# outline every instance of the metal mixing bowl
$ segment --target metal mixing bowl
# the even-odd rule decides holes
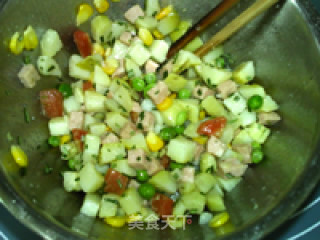
[[[76,50],[72,42],[72,33],[75,28],[75,8],[82,2],[92,2],[80,0],[57,0],[53,1],[33,0],[0,0],[0,27],[0,106],[1,117],[0,128],[0,157],[1,161],[0,174],[0,201],[15,216],[26,225],[47,239],[79,239],[83,238],[98,239],[166,239],[170,240],[181,239],[259,239],[266,235],[285,221],[304,200],[319,180],[320,163],[318,156],[318,146],[320,134],[319,122],[320,118],[319,104],[320,100],[319,84],[320,80],[320,53],[319,44],[320,20],[307,0],[292,0],[284,1],[261,16],[226,43],[226,50],[231,53],[238,62],[251,59],[255,61],[257,69],[257,82],[263,84],[267,90],[280,104],[283,121],[273,128],[273,134],[265,146],[266,160],[257,166],[248,170],[241,184],[226,196],[226,203],[233,225],[232,233],[219,237],[208,227],[195,224],[187,226],[186,230],[145,231],[110,228],[101,221],[97,221],[78,215],[83,195],[64,193],[60,173],[65,167],[56,150],[49,149],[45,142],[48,136],[47,120],[40,115],[38,94],[41,89],[55,86],[60,80],[51,77],[43,78],[33,90],[23,88],[17,78],[17,73],[22,65],[22,56],[16,57],[9,53],[5,45],[14,31],[21,31],[29,24],[33,25],[41,35],[48,27],[60,31],[65,46],[64,51],[58,54],[57,58],[66,76],[68,55]],[[217,3],[217,0],[172,0],[181,14],[196,21]],[[9,149],[10,144],[6,138],[8,132],[16,138],[20,136],[22,148],[28,153],[30,163],[25,173],[19,170],[10,156]],[[253,1],[242,0],[239,4],[204,35],[206,39]],[[138,1],[121,0],[120,4],[114,2],[108,12],[114,19],[122,17],[124,10]],[[30,123],[25,123],[23,112],[25,106],[34,118]],[[53,168],[53,173],[48,175],[43,172],[47,165]],[[35,63],[38,51],[27,53]],[[82,27],[89,30],[88,24]],[[169,1],[163,0],[164,5]],[[64,81],[70,80],[65,76]]]

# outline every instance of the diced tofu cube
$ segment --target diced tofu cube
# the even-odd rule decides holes
[[[82,112],[71,112],[69,118],[69,128],[70,130],[77,129],[81,129],[83,128],[84,120],[84,113]]]
[[[221,83],[217,86],[217,90],[221,97],[222,98],[224,99],[228,97],[237,91],[237,85],[234,81],[230,80],[228,80]]]
[[[150,60],[151,54],[147,48],[146,48],[141,44],[133,44],[130,48],[128,53],[131,58],[140,66],[144,65],[149,58]]]
[[[242,155],[243,159],[242,158],[244,164],[245,163],[251,163],[251,157],[252,149],[252,145],[250,144],[237,144],[239,145],[234,145],[232,146],[234,150]]]
[[[114,143],[119,142],[119,138],[114,134],[112,133],[110,133],[106,136],[102,136],[101,143],[103,144]]]
[[[95,194],[87,194],[85,197],[83,204],[80,210],[81,213],[87,216],[92,217],[96,217],[98,213],[100,206],[101,199],[99,195]]]
[[[253,123],[248,129],[248,133],[253,140],[261,144],[263,144],[266,140],[270,134],[271,133],[270,129],[267,128],[261,124],[257,123]]]
[[[19,70],[18,76],[22,84],[27,88],[33,88],[36,84],[36,82],[40,80],[40,76],[36,68],[31,64],[26,64],[28,65],[24,65],[20,71]]]
[[[144,150],[142,149],[134,149],[128,151],[128,163],[130,167],[137,169],[147,169],[149,164],[148,160],[146,159],[146,155]]]
[[[124,145],[120,143],[107,143],[109,144],[104,144],[101,149],[100,158],[100,164],[106,164],[117,159],[117,158],[122,159],[126,156],[126,153]]]
[[[130,45],[132,37],[132,34],[130,32],[126,31],[124,32],[120,35],[120,41],[125,44],[128,45]]]
[[[154,158],[153,159],[152,157],[151,162],[149,162],[148,169],[147,168],[148,175],[152,176],[164,169],[159,160],[158,160]]]
[[[146,63],[145,66],[145,70],[146,74],[151,73],[156,73],[157,69],[159,68],[159,64],[154,61],[149,59]]]
[[[125,68],[124,59],[120,59],[119,62],[119,66],[116,70],[112,75],[112,78],[120,78],[124,76],[125,76],[126,72],[125,73]]]
[[[244,164],[242,164],[238,159],[232,158],[228,158],[230,159],[225,159],[219,162],[219,166],[223,173],[226,174],[230,174],[236,177],[240,177],[240,176],[244,175],[244,174],[248,167],[248,165]]]
[[[142,108],[138,102],[133,101],[132,108],[132,112],[134,112],[138,113],[142,112]]]
[[[183,182],[188,182],[192,183],[194,182],[195,172],[195,168],[193,167],[186,167],[182,169],[182,174],[180,178],[180,181]]]
[[[144,131],[148,132],[154,129],[154,127],[156,120],[154,114],[150,112],[142,112],[139,114],[137,126],[139,124],[143,125],[142,126]]]
[[[214,91],[206,87],[202,86],[196,86],[194,89],[192,94],[195,98],[203,100],[204,99],[208,97],[208,96],[212,96],[214,95]]]
[[[169,60],[162,68],[161,66],[159,73],[162,78],[166,78],[173,70],[173,65],[174,67],[173,60]]]
[[[247,106],[247,102],[244,97],[243,97],[238,93],[236,93],[229,97],[224,100],[224,104],[233,114],[237,115],[241,113],[245,110]]]
[[[49,127],[50,135],[53,136],[61,136],[69,134],[69,120],[67,116],[62,117],[52,118],[49,122]]]
[[[270,112],[268,113],[259,113],[258,115],[259,123],[263,125],[273,125],[280,121],[281,119],[280,115],[278,113],[274,112]]]
[[[63,172],[64,188],[67,192],[78,191],[82,190],[81,189],[80,182],[80,176],[78,172],[66,171],[67,172]]]
[[[227,147],[224,143],[214,136],[211,136],[209,140],[208,141],[207,146],[207,150],[208,152],[213,154],[214,156],[221,157],[224,153],[226,151]]]
[[[120,133],[121,138],[123,139],[127,139],[135,135],[137,131],[137,129],[135,125],[131,122],[128,121],[121,130]]]
[[[141,5],[134,5],[134,6],[129,9],[126,13],[125,11],[124,17],[130,22],[134,24],[136,20],[140,17],[146,16],[145,15],[145,14],[143,10],[140,6]]]
[[[170,94],[170,92],[167,85],[162,81],[159,81],[153,88],[148,91],[148,94],[155,104],[159,104],[163,102]]]
[[[150,50],[152,58],[156,60],[157,62],[161,63],[165,61],[166,60],[169,49],[169,46],[167,42],[163,40],[154,40],[152,46],[151,44]]]

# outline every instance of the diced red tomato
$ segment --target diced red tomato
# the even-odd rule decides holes
[[[173,209],[174,201],[165,195],[163,194],[157,193],[152,199],[152,209],[163,218],[166,216],[168,216],[172,215]]]
[[[56,89],[48,89],[50,90],[46,90],[40,91],[40,100],[44,114],[46,117],[51,118],[59,117],[63,116],[63,97],[61,93]]]
[[[81,56],[84,57],[90,56],[92,52],[92,43],[89,34],[80,30],[76,30],[78,31],[75,31],[73,36],[74,40],[75,43]]]
[[[93,89],[93,86],[92,82],[88,81],[84,81],[83,84],[83,91],[85,91]]]
[[[82,140],[82,137],[86,135],[87,133],[87,131],[80,129],[73,129],[72,131],[72,135],[74,140]]]
[[[160,162],[162,166],[166,169],[169,167],[170,162],[170,158],[166,155],[165,155],[161,157]]]
[[[122,195],[126,189],[129,181],[128,177],[125,176],[119,172],[111,168],[109,168],[106,174],[105,179],[106,185],[104,191],[109,193],[113,193],[118,195]]]
[[[227,121],[228,120],[224,117],[218,117],[211,120],[208,120],[200,124],[200,125],[197,130],[198,133],[202,135],[210,136],[215,135],[215,136],[219,136],[226,125]]]

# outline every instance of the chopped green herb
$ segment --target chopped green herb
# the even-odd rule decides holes
[[[23,57],[23,60],[24,64],[30,64],[31,62],[30,56],[27,56],[27,55]]]
[[[30,123],[31,119],[30,115],[27,108],[25,106],[24,108],[24,118],[26,123]]]
[[[125,157],[121,154],[120,154],[116,156],[116,160],[121,160]]]
[[[120,203],[116,200],[114,199],[110,199],[108,198],[103,200],[105,200],[105,201],[113,203],[118,205]]]
[[[130,134],[130,136],[134,136],[136,132],[135,131],[131,131]]]
[[[143,121],[145,116],[145,112],[141,112],[139,115],[139,117],[141,120],[142,121]]]
[[[138,129],[142,130],[143,128],[143,127],[142,123],[138,123],[137,126]]]
[[[47,174],[51,174],[53,172],[53,168],[47,165],[44,169],[44,173]]]
[[[197,92],[198,96],[202,96],[202,92],[203,93],[201,89],[198,89]]]
[[[47,71],[50,72],[54,70],[55,68],[55,66],[53,65],[49,67]]]
[[[240,98],[237,94],[234,98],[234,101],[239,101],[240,99]]]
[[[168,70],[166,70],[163,74],[163,78],[167,78],[169,74]]]
[[[17,136],[17,144],[20,145],[21,143],[21,137],[19,136]]]
[[[111,163],[110,167],[112,168],[116,168],[117,167],[117,163],[113,162],[114,163]]]
[[[7,132],[7,138],[8,142],[14,141],[13,140],[13,138],[10,132]]]
[[[8,96],[10,95],[10,92],[7,90],[5,90],[5,95]]]
[[[141,161],[141,157],[140,156],[136,158],[137,161]]]
[[[27,168],[23,167],[25,168],[20,168],[19,171],[19,175],[23,177],[25,176],[27,172]]]
[[[119,180],[121,179],[117,179],[117,183],[120,188],[123,188],[123,185],[121,181]]]

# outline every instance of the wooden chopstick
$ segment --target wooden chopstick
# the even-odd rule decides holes
[[[196,24],[189,30],[185,33],[186,34],[175,43],[173,44],[168,53],[167,58],[171,58],[172,57],[180,50],[196,37],[200,35],[209,25],[215,22],[220,18],[228,11],[238,2],[241,0],[223,0],[219,5],[212,10]]]
[[[217,46],[225,41],[229,38],[235,33],[252,20],[258,16],[278,2],[280,0],[258,0],[253,4],[241,14],[232,21],[216,34],[207,42],[200,48],[194,53],[200,57],[201,57],[205,55],[207,53],[213,48]]]

